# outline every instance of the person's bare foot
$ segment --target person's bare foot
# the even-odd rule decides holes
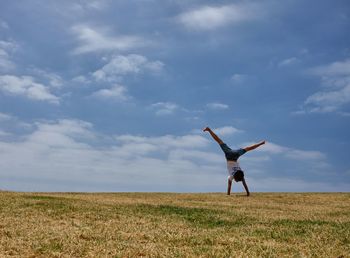
[[[209,127],[205,127],[203,130],[203,132],[209,131],[211,129]]]

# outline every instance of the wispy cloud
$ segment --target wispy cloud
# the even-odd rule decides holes
[[[124,51],[148,45],[148,41],[140,37],[136,36],[128,36],[122,35],[116,36],[112,35],[107,29],[90,27],[86,25],[77,25],[73,26],[71,30],[77,38],[79,43],[78,47],[74,49],[73,54],[81,54],[99,51],[107,50]]]
[[[349,76],[350,74],[350,59],[343,61],[337,61],[327,65],[315,67],[310,69],[309,70],[310,73],[315,75],[322,76]]]
[[[264,146],[256,150],[259,152],[266,152],[272,154],[279,154],[284,156],[287,158],[295,160],[319,161],[326,161],[326,155],[323,153],[319,151],[309,150],[302,150],[284,146],[269,142],[267,142]]]
[[[102,0],[85,0],[87,1],[73,2],[71,4],[71,9],[77,11],[84,11],[97,10],[101,10],[105,9],[108,5],[110,1]]]
[[[226,104],[221,103],[217,102],[212,102],[214,103],[209,103],[206,105],[209,109],[216,110],[222,110],[229,109],[229,106]]]
[[[13,119],[13,117],[11,115],[3,113],[0,112],[0,122],[3,121],[5,121]]]
[[[177,136],[173,135],[169,135],[154,137],[150,137],[130,135],[123,135],[115,136],[115,139],[125,144],[130,143],[139,143],[155,145],[159,148],[168,150],[169,149],[177,148],[194,149],[206,147],[210,142],[204,136],[196,135],[192,135]]]
[[[160,61],[149,61],[146,57],[141,55],[132,54],[130,55],[121,55],[113,56],[109,62],[100,69],[94,72],[93,75],[94,78],[99,81],[110,81],[108,82],[119,81],[124,76],[129,74],[150,73],[160,73],[165,65]]]
[[[170,102],[158,102],[151,105],[151,106],[155,111],[156,115],[162,116],[166,115],[170,115],[174,113],[174,112],[180,108],[177,104]]]
[[[213,129],[215,132],[216,133],[221,136],[226,136],[241,132],[243,131],[241,130],[240,130],[234,127],[230,126],[226,126],[222,127]]]
[[[0,71],[6,72],[9,71],[13,70],[16,66],[14,62],[12,61],[11,56],[14,51],[18,48],[17,44],[11,41],[1,41],[0,39]]]
[[[250,20],[256,19],[261,12],[257,11],[260,9],[256,5],[250,4],[229,4],[231,5],[215,6],[202,6],[192,10],[184,12],[177,17],[178,21],[183,25],[189,29],[207,31],[212,30],[231,24],[235,24]]]
[[[35,82],[34,78],[30,76],[23,76],[19,77],[11,75],[4,75],[0,77],[0,90],[5,93],[13,95],[22,96],[32,100],[46,101],[53,104],[59,104],[59,98],[49,92],[48,87],[45,86],[39,83]]]
[[[285,59],[278,63],[278,66],[281,67],[293,65],[301,61],[296,57],[292,57],[290,58]]]
[[[302,108],[303,109],[295,113],[325,113],[338,111],[341,112],[341,108],[346,104],[350,103],[350,60],[346,60],[344,61],[340,61],[334,62],[328,65],[323,66],[319,66],[308,70],[309,73],[316,76],[319,76],[325,89],[324,89],[313,94],[306,99]]]
[[[60,88],[63,86],[64,82],[64,81],[61,76],[60,76],[55,73],[44,70],[37,68],[31,68],[27,71],[31,73],[31,74],[41,78],[47,82],[47,85],[53,88]]]
[[[233,74],[230,79],[231,81],[232,82],[236,84],[239,84],[243,82],[247,77],[248,76],[244,74],[240,74],[236,73],[237,74]]]

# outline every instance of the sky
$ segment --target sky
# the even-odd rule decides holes
[[[133,0],[123,1],[101,0],[23,1],[1,0],[0,5],[0,189],[17,191],[158,192],[225,192],[227,185],[226,160],[220,148],[202,128],[209,126],[234,150],[262,140],[268,141],[265,145],[242,156],[239,160],[251,192],[337,192],[350,190],[350,161],[348,151],[350,140],[350,7],[349,1],[313,0],[210,1],[202,0]],[[233,192],[243,192],[242,184],[234,183]]]

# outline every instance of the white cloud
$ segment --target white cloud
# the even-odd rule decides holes
[[[31,133],[18,137],[12,142],[0,140],[0,168],[2,172],[1,189],[29,191],[216,191],[225,190],[226,178],[226,169],[224,157],[220,151],[210,152],[209,147],[213,144],[203,135],[190,134],[179,136],[171,135],[148,137],[140,135],[125,134],[112,137],[95,132],[92,124],[84,121],[71,119],[63,119],[56,121],[43,121],[35,123],[35,128]],[[275,162],[276,156],[272,160],[265,154],[271,152],[271,147],[269,151],[260,156],[258,152],[243,158],[242,163],[244,167],[256,166],[247,170],[248,182],[252,189],[258,189],[271,191],[282,190],[281,186],[290,191],[305,190],[306,185],[301,186],[297,184],[290,185],[286,182],[295,183],[303,180],[275,177],[263,170],[269,162]],[[297,158],[298,164],[305,165],[310,158],[317,163],[321,162],[324,157],[317,152],[305,152],[297,153],[295,149],[280,146],[276,144],[271,146],[274,153],[285,153],[297,156],[307,156],[307,160]],[[316,190],[329,189],[332,185],[328,183],[319,183],[320,185],[312,189]],[[109,146],[99,144],[101,139],[109,141]],[[258,181],[255,177],[264,173],[266,176]],[[267,187],[259,187],[259,184],[264,184],[266,178]]]
[[[117,136],[114,138],[121,142],[126,143],[149,144],[157,146],[162,149],[167,149],[165,150],[177,148],[186,149],[201,148],[207,146],[209,142],[205,137],[198,135],[190,135],[180,136],[169,135],[156,137],[147,137],[131,135],[123,135]]]
[[[72,27],[72,31],[76,36],[80,44],[73,52],[73,54],[81,54],[99,51],[107,50],[111,50],[124,51],[147,45],[149,45],[147,41],[137,36],[113,36],[105,29],[98,28],[93,28],[86,25],[77,25]]]
[[[232,79],[230,80],[234,83],[241,83],[245,80],[247,76],[244,74],[233,74],[230,79]]]
[[[78,2],[72,2],[72,7],[71,7],[73,11],[84,12],[84,11],[97,10],[97,11],[105,9],[108,5],[108,2],[110,1],[100,0],[84,0],[86,1]]]
[[[15,65],[11,59],[11,53],[12,53],[19,47],[14,42],[8,41],[1,41],[0,39],[0,71],[9,71],[14,69],[15,67]]]
[[[332,63],[328,65],[323,66],[319,66],[308,70],[309,73],[320,77],[324,86],[327,88],[317,92],[308,97],[305,101],[301,111],[299,111],[300,114],[315,113],[323,113],[334,112],[336,111],[342,113],[342,107],[350,103],[350,60],[345,60]]]
[[[286,156],[292,159],[301,160],[324,160],[326,159],[326,155],[325,154],[318,151],[309,151],[293,149],[287,149]]]
[[[48,101],[49,103],[58,104],[60,99],[54,95],[50,93],[47,87],[39,83],[35,82],[33,78],[29,76],[23,76],[19,77],[10,75],[4,75],[0,77],[0,90],[4,92],[12,95],[23,96],[32,100]]]
[[[47,81],[47,85],[48,85],[53,88],[60,88],[63,86],[64,82],[64,81],[61,76],[58,75],[54,73],[50,72],[37,68],[32,68],[28,70],[30,73],[36,76],[40,77],[44,80]]]
[[[317,92],[310,96],[305,100],[305,104],[308,105],[313,106],[308,109],[310,113],[311,112],[317,112],[321,113],[328,112],[332,112],[338,110],[342,105],[350,102],[350,83],[343,88],[339,90],[329,91],[325,91]]]
[[[92,131],[92,124],[81,120],[62,119],[54,122],[39,122],[35,124],[37,130],[27,137],[28,141],[34,144],[44,145],[47,147],[58,147],[63,146],[67,147],[78,148],[88,146],[84,143],[78,141],[84,139],[92,139],[95,137]]]
[[[0,122],[3,121],[7,121],[13,119],[13,117],[11,115],[3,113],[0,112]]]
[[[137,74],[145,72],[146,73],[159,73],[162,71],[164,64],[159,61],[149,61],[146,57],[141,55],[132,54],[130,55],[119,55],[112,57],[110,61],[100,69],[94,72],[93,75],[94,78],[99,81],[108,81],[112,82],[121,80],[122,77],[131,74]]]
[[[128,135],[122,135],[116,136],[117,142],[112,141],[109,147],[94,146],[90,138],[98,137],[98,134],[93,132],[91,124],[77,120],[61,120],[54,122],[38,122],[34,131],[12,143],[0,141],[0,170],[4,171],[0,185],[2,189],[41,191],[89,191],[93,190],[102,191],[153,191],[179,191],[179,189],[197,191],[208,186],[210,181],[211,186],[221,183],[222,179],[218,175],[218,155],[205,151],[197,150],[207,146],[208,140],[198,135],[147,137]],[[188,155],[179,155],[184,151]],[[225,173],[223,169],[223,178],[225,178]],[[8,177],[10,181],[6,182]]]
[[[100,98],[104,98],[111,99],[119,101],[124,101],[129,99],[130,98],[127,94],[127,90],[124,86],[116,84],[117,85],[115,85],[109,89],[102,89],[97,91],[92,94],[92,96]]]
[[[231,24],[235,24],[255,19],[261,14],[256,5],[248,4],[230,4],[232,5],[214,6],[203,6],[193,10],[182,13],[177,18],[180,23],[186,27],[190,29],[199,30],[212,30]]]
[[[343,61],[337,61],[332,63],[328,65],[320,66],[309,69],[309,72],[315,75],[322,76],[349,76],[350,74],[350,59]]]
[[[226,104],[215,102],[213,103],[209,103],[208,102],[207,107],[214,110],[224,110],[229,108],[230,107]]]
[[[21,122],[17,117],[6,113],[1,113],[0,111],[0,124],[3,125],[11,125],[10,127],[18,129],[18,128],[23,129],[30,129],[31,127],[31,125],[25,122]],[[10,131],[12,130],[8,128],[8,131]]]
[[[92,82],[85,76],[81,75],[79,76],[77,76],[71,79],[73,80],[71,81],[79,83],[88,84]]]
[[[156,110],[156,115],[161,115],[159,116],[166,115],[170,115],[174,113],[174,112],[180,108],[177,104],[170,102],[159,102],[151,105],[152,108]]]
[[[215,133],[221,136],[225,136],[234,134],[239,132],[243,132],[242,131],[234,127],[230,126],[226,126],[222,127],[213,129],[215,132]]]
[[[281,61],[278,65],[280,67],[287,66],[295,64],[299,62],[299,59],[295,57],[292,57]]]
[[[256,150],[259,152],[266,152],[272,154],[279,154],[284,156],[287,158],[295,160],[318,161],[325,161],[327,156],[323,153],[318,151],[310,150],[302,150],[283,146],[270,142],[266,142],[266,144]],[[250,145],[253,143],[249,143],[245,145]]]

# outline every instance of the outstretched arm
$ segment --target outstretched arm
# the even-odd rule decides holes
[[[242,182],[247,194],[248,197],[250,194],[248,187],[246,183],[245,178],[244,179],[243,177]]]
[[[265,141],[262,141],[258,143],[250,146],[248,146],[244,148],[243,149],[248,152],[249,151],[253,150],[262,145],[265,144]]]
[[[212,130],[208,127],[204,128],[203,131],[206,132],[206,131],[209,132],[213,139],[219,144],[223,144],[223,142]]]

